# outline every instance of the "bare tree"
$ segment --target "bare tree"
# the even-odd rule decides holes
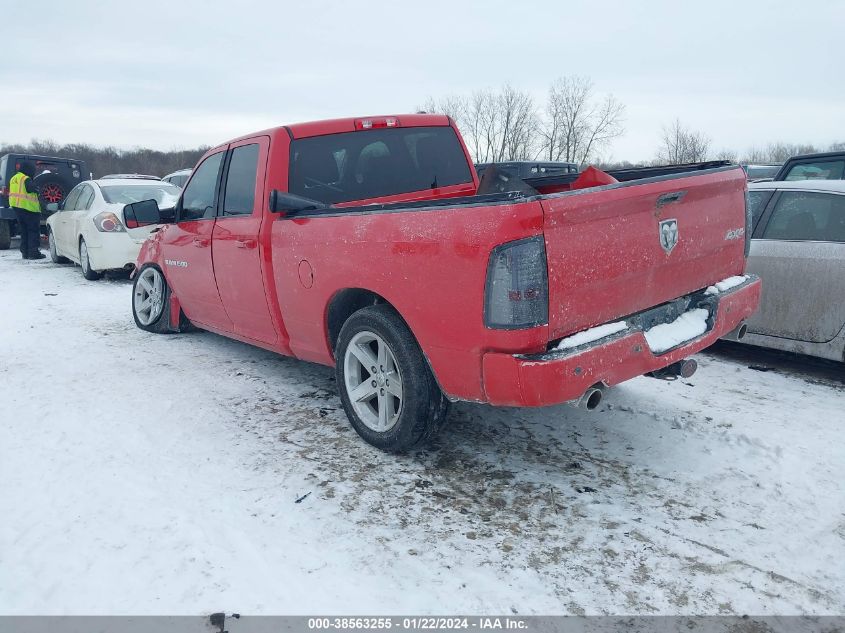
[[[497,97],[497,104],[501,120],[499,152],[497,160],[504,161],[526,159],[530,158],[536,135],[538,122],[535,105],[530,95],[516,90],[509,85],[505,85]]]
[[[732,149],[727,148],[723,148],[715,154],[715,159],[718,160],[729,161],[735,164],[738,160],[738,155],[736,151]]]
[[[544,120],[539,132],[542,142],[541,154],[549,160],[572,162],[582,165],[594,158],[595,154],[624,133],[623,122],[624,106],[610,94],[601,101],[594,98],[592,81],[585,77],[561,77],[554,82],[549,91]]]
[[[449,95],[438,100],[431,97],[429,97],[423,106],[417,108],[418,111],[445,114],[457,122],[462,121],[465,117],[468,106],[467,98],[456,95]]]
[[[467,98],[452,96],[439,100],[430,99],[426,102],[425,110],[447,114],[455,120],[476,162],[496,162],[531,158],[536,144],[537,119],[536,108],[530,95],[505,84],[497,93],[490,89],[477,91]]]
[[[823,150],[811,144],[799,144],[780,142],[768,143],[765,148],[755,147],[750,148],[743,158],[743,163],[781,163],[790,157],[801,154],[815,153]],[[835,149],[832,145],[830,149]]]
[[[673,123],[663,128],[663,136],[657,154],[657,161],[662,163],[679,164],[704,161],[708,155],[710,140],[705,134],[693,131],[684,126],[678,118]]]

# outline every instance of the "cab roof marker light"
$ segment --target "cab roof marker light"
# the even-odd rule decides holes
[[[365,130],[381,128],[391,128],[400,127],[400,122],[398,118],[394,117],[385,117],[387,118],[373,119],[363,119],[355,121],[355,130]]]

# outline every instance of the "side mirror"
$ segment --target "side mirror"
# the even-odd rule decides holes
[[[146,200],[126,205],[123,210],[123,216],[124,226],[128,229],[132,229],[161,223],[161,214],[156,200]]]
[[[270,212],[280,213],[284,216],[290,216],[294,215],[298,212],[315,210],[328,208],[328,205],[319,201],[288,193],[276,190],[272,190],[270,194],[269,203]]]
[[[57,212],[59,209],[59,204],[57,203],[48,203],[46,206],[46,211],[53,213]]]

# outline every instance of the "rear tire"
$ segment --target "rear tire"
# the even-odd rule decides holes
[[[101,272],[94,271],[91,267],[87,246],[84,239],[85,238],[80,238],[79,251],[79,259],[83,275],[86,280],[93,281],[101,279],[103,275]]]
[[[0,220],[0,250],[9,250],[11,243],[11,222],[7,220]]]
[[[54,236],[52,230],[48,230],[48,240],[50,257],[52,262],[58,264],[66,264],[70,261],[65,257],[58,255],[57,249]]]
[[[368,443],[382,450],[394,452],[406,451],[424,443],[436,434],[447,416],[449,403],[440,389],[419,346],[405,323],[390,306],[376,305],[357,310],[344,324],[340,332],[335,352],[336,360],[336,380],[344,409],[355,431]]]

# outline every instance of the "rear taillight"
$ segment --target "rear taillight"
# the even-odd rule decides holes
[[[485,325],[490,328],[503,329],[514,329],[538,326],[548,322],[548,280],[546,254],[543,235],[502,244],[494,249],[489,259],[485,292]]]
[[[750,204],[749,203],[749,194],[746,189],[745,198],[745,232],[744,234],[745,240],[744,257],[748,258],[750,251],[751,240],[753,229],[753,218]]]
[[[103,232],[124,232],[125,228],[115,214],[111,212],[103,212],[93,217],[94,224],[98,231]]]

